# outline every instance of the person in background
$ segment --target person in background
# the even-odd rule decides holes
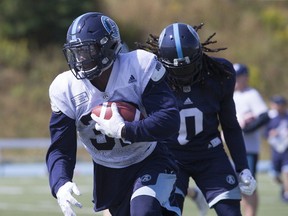
[[[271,111],[275,111],[274,117],[270,120],[265,129],[264,135],[271,147],[271,159],[276,182],[281,186],[281,198],[283,202],[288,203],[288,118],[287,105],[287,101],[285,97],[278,95],[274,95],[270,101],[270,105]]]
[[[180,169],[177,178],[176,187],[176,195],[178,203],[183,211],[184,200],[187,193],[189,185],[189,180],[191,176],[204,196],[210,208],[213,208],[219,216],[241,216],[241,211],[240,206],[241,192],[251,196],[256,187],[256,182],[251,173],[248,167],[244,142],[241,129],[237,120],[235,107],[233,99],[233,95],[235,83],[235,72],[231,63],[227,60],[223,58],[215,58],[207,55],[206,52],[214,52],[222,49],[213,50],[208,48],[207,45],[213,43],[211,35],[202,45],[197,31],[202,25],[194,27],[184,23],[172,23],[164,28],[159,37],[152,35],[148,39],[146,44],[138,44],[140,48],[149,50],[157,55],[167,71],[167,80],[177,99],[180,112],[181,123],[179,133],[167,140],[167,144],[177,160]],[[232,165],[228,156],[225,151],[221,137],[219,126],[221,126],[223,131],[227,146],[230,152],[235,165],[235,170]]]
[[[56,198],[64,216],[76,216],[72,206],[83,207],[73,196],[81,194],[73,178],[77,149],[77,135],[91,156],[94,170],[93,183],[93,198],[94,208],[96,212],[108,209],[113,216],[136,216],[151,215],[176,216],[182,214],[176,204],[174,196],[176,177],[178,167],[163,140],[178,133],[180,122],[180,117],[175,98],[171,90],[165,81],[165,69],[153,54],[142,50],[137,50],[130,52],[121,52],[122,42],[117,24],[109,17],[102,13],[96,12],[90,12],[81,15],[74,20],[68,29],[66,43],[63,50],[70,69],[58,75],[50,85],[49,92],[52,112],[50,120],[50,128],[51,144],[46,155],[46,160],[49,176],[49,181],[52,195]],[[93,108],[108,101],[124,101],[134,104],[146,118],[131,122],[125,121],[118,111],[116,104],[112,103],[112,116],[108,120],[90,113]]]
[[[260,129],[269,121],[268,108],[265,102],[259,92],[254,88],[250,87],[249,82],[249,71],[247,65],[236,63],[233,65],[236,72],[236,81],[234,95],[233,97],[235,102],[237,117],[238,120],[243,132],[244,139],[247,155],[248,164],[254,178],[256,179],[256,168],[259,156],[261,141],[261,133]],[[257,213],[259,199],[257,191],[256,189],[255,191],[251,196],[247,196],[243,193],[242,205],[244,212],[244,216],[255,216]]]

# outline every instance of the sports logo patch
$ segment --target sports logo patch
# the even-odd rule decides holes
[[[102,16],[101,19],[101,21],[105,29],[108,33],[110,35],[114,38],[120,38],[120,35],[119,30],[117,25],[113,20],[106,16]]]
[[[151,77],[151,79],[155,82],[156,82],[160,80],[164,77],[166,71],[160,62],[157,61],[155,67],[155,69]]]
[[[75,107],[76,107],[86,102],[88,102],[89,99],[87,93],[85,92],[83,92],[77,95],[72,98],[71,99],[71,100]]]
[[[131,75],[128,81],[128,83],[132,83],[137,82],[136,78],[132,75]]]
[[[144,174],[141,178],[141,182],[146,182],[150,181],[152,177],[150,176],[152,175],[147,174],[145,176]]]
[[[228,175],[226,178],[226,182],[230,184],[231,185],[233,185],[237,182],[236,181],[233,175]]]

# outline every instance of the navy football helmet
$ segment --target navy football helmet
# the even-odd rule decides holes
[[[190,25],[182,23],[174,23],[167,26],[161,33],[159,37],[159,56],[160,60],[168,71],[168,80],[175,86],[179,87],[187,85],[191,85],[199,80],[202,69],[202,48],[200,40],[198,35],[196,31]]]
[[[91,80],[98,76],[100,76],[102,72],[108,69],[114,63],[116,56],[120,51],[122,46],[119,30],[117,24],[110,18],[101,13],[95,12],[89,12],[77,17],[70,26],[67,33],[66,43],[64,46],[63,51],[69,66],[72,72],[77,79],[87,79]]]

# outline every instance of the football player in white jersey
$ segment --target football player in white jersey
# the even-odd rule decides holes
[[[237,118],[241,127],[243,131],[244,140],[246,148],[248,164],[251,171],[255,179],[256,177],[256,168],[258,160],[259,152],[260,152],[261,136],[260,128],[269,121],[268,108],[261,95],[256,89],[249,86],[249,71],[247,66],[243,64],[235,63],[233,66],[236,72],[236,81],[235,88],[233,96],[235,103]],[[255,192],[250,196],[243,195],[242,203],[245,216],[255,216],[257,213],[259,199],[258,194],[256,189]]]
[[[90,12],[77,17],[70,26],[67,33],[67,40],[63,50],[69,66],[70,70],[59,74],[52,83],[49,90],[52,112],[50,123],[51,145],[47,151],[46,162],[49,173],[49,179],[52,195],[56,198],[65,216],[75,215],[72,206],[83,206],[74,198],[81,193],[73,181],[73,173],[76,162],[77,140],[77,135],[93,159],[94,175],[93,203],[95,212],[108,209],[113,216],[144,215],[180,215],[180,210],[173,201],[176,173],[178,168],[165,145],[161,143],[164,139],[177,133],[180,125],[179,113],[174,96],[167,84],[163,81],[165,76],[165,69],[153,54],[140,49],[132,52],[121,52],[122,45],[119,30],[116,23],[106,15],[96,12]],[[107,101],[123,101],[132,103],[141,111],[145,118],[137,121],[127,122],[120,115],[116,107],[112,105],[113,116],[108,120],[92,115],[91,110],[96,106]]]

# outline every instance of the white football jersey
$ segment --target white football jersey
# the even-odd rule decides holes
[[[71,71],[67,71],[57,76],[51,85],[49,91],[51,103],[51,107],[54,112],[62,112],[69,117],[75,120],[79,137],[85,147],[92,157],[95,162],[104,166],[115,168],[122,168],[141,161],[151,154],[156,145],[156,142],[141,142],[130,144],[125,143],[120,139],[116,139],[108,137],[95,130],[95,122],[90,118],[91,111],[95,106],[107,101],[122,101],[131,102],[138,105],[141,112],[145,114],[145,110],[141,100],[141,96],[150,79],[156,81],[161,79],[165,73],[164,67],[156,60],[155,55],[142,50],[138,50],[127,53],[119,54],[115,62],[106,88],[104,92],[100,91],[91,84],[89,80],[85,79],[81,80],[77,80],[74,76]]]
[[[236,111],[238,120],[240,122],[244,122],[246,118],[251,117],[257,117],[261,114],[268,111],[268,108],[266,104],[261,96],[257,90],[253,88],[249,88],[244,91],[235,91],[234,94],[233,98],[235,102]],[[259,153],[260,149],[261,139],[261,133],[260,129],[250,133],[244,134],[244,139],[247,152],[248,153]]]

